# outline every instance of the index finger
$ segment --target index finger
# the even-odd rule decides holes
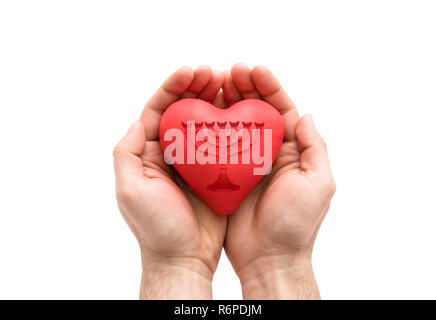
[[[194,71],[189,67],[181,67],[164,81],[161,87],[157,90],[146,104],[141,115],[140,120],[144,124],[146,135],[148,141],[158,140],[160,120],[163,113],[170,104],[178,100],[183,93],[188,89],[194,77]]]
[[[256,89],[264,101],[266,101],[278,110],[284,119],[285,127],[285,132],[284,141],[295,141],[296,137],[295,131],[299,118],[297,110],[294,104],[283,88],[278,80],[269,69],[264,66],[255,66],[251,72],[251,77]]]

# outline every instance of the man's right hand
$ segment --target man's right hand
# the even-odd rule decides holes
[[[254,98],[261,99],[271,104],[281,113],[285,126],[285,137],[278,156],[269,175],[265,176],[241,204],[236,212],[229,216],[225,245],[226,253],[241,281],[244,299],[315,299],[320,297],[312,270],[311,257],[312,249],[318,230],[329,207],[331,199],[335,191],[335,185],[331,172],[326,147],[323,140],[315,128],[310,116],[299,117],[295,106],[273,74],[265,67],[259,66],[251,70],[243,64],[237,64],[232,68],[231,73],[227,73],[224,85],[224,96],[230,105],[242,99]]]

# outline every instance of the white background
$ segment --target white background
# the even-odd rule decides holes
[[[138,298],[140,277],[140,258],[137,243],[118,211],[114,194],[112,151],[114,145],[140,113],[145,102],[167,76],[180,66],[208,64],[219,70],[227,69],[237,62],[266,65],[277,75],[303,115],[309,112],[327,142],[337,186],[337,194],[317,240],[314,256],[314,268],[323,298],[436,298],[436,193],[435,147],[436,127],[436,3],[431,1],[173,1],[22,1],[0,1],[0,298]],[[220,299],[241,298],[239,283],[223,253],[214,281],[214,297]]]

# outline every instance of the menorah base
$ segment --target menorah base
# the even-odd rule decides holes
[[[221,167],[219,172],[219,176],[217,180],[213,183],[207,186],[207,189],[211,191],[222,192],[228,192],[235,191],[240,189],[240,186],[231,182],[227,175],[227,168],[225,167]]]

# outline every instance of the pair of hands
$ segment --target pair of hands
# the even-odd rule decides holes
[[[330,169],[325,143],[315,128],[310,116],[299,117],[295,106],[273,74],[264,66],[258,66],[250,70],[245,64],[237,64],[228,72],[213,71],[207,66],[202,66],[194,70],[184,66],[168,78],[147,103],[139,120],[133,123],[126,134],[114,149],[114,164],[116,176],[116,194],[121,213],[138,240],[141,249],[143,269],[140,298],[149,299],[210,299],[212,295],[212,280],[223,247],[241,283],[244,299],[275,299],[320,298],[312,269],[311,258],[314,241],[335,190],[335,185]],[[168,106],[180,98],[201,98],[220,108],[226,108],[243,99],[262,99],[278,109],[284,119],[285,129],[284,141],[270,174],[261,181],[232,215],[225,217],[215,214],[165,162],[158,139],[158,132],[161,116]]]

